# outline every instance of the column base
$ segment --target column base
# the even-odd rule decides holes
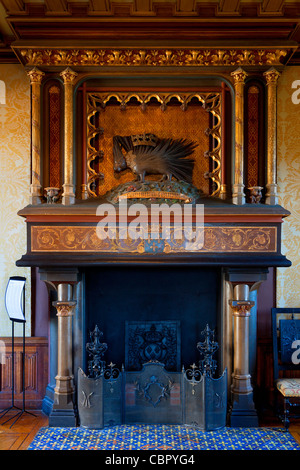
[[[52,409],[49,415],[49,427],[77,427],[77,414],[74,406],[74,402],[66,397],[56,397]]]
[[[29,203],[32,205],[37,205],[42,204],[43,200],[42,195],[42,187],[39,185],[35,185],[31,184],[30,189],[30,196]]]
[[[77,427],[77,417],[75,414],[74,409],[67,410],[65,409],[58,409],[54,408],[49,416],[49,427]]]
[[[244,185],[239,184],[235,184],[233,185],[233,189],[232,200],[233,204],[237,205],[241,205],[245,204],[246,201],[244,191]]]
[[[62,204],[65,205],[71,205],[75,204],[75,196],[62,196]]]
[[[64,205],[70,205],[75,204],[75,200],[76,200],[74,192],[74,186],[72,185],[67,184],[63,184],[63,188],[62,203]]]
[[[278,189],[277,184],[267,184],[266,186],[267,192],[266,190],[265,204],[272,205],[278,205],[278,195],[277,191]]]
[[[253,398],[253,393],[242,395],[233,395],[232,400],[232,404],[229,413],[229,423],[231,427],[258,427],[259,424],[257,412],[254,405]]]

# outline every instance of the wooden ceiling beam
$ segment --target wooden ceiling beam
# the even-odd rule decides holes
[[[220,0],[219,5],[218,14],[229,15],[241,15],[240,8],[240,0]]]
[[[25,14],[26,7],[24,1],[22,0],[1,0],[1,2],[3,5],[5,9],[7,14],[10,15],[21,14]]]
[[[70,12],[68,6],[68,1],[66,0],[45,0],[46,12],[47,14],[56,15],[66,14],[70,14]]]
[[[283,15],[283,8],[285,1],[283,0],[263,0],[262,2],[261,9],[261,13],[274,14],[278,14]]]

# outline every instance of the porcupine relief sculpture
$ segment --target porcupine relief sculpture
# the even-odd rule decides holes
[[[166,180],[171,181],[174,176],[178,181],[182,180],[192,184],[192,175],[194,164],[194,160],[189,157],[197,146],[195,142],[189,142],[184,139],[172,140],[174,139],[160,139],[153,134],[147,133],[129,136],[114,136],[113,141],[114,171],[120,172],[128,168],[137,176],[138,181],[145,182],[145,176],[149,174],[153,175],[158,174],[162,174],[162,180]]]

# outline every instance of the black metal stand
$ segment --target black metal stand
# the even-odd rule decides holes
[[[12,320],[12,402],[11,406],[5,409],[0,412],[0,419],[6,415],[9,411],[14,410],[19,410],[16,415],[12,416],[1,424],[3,425],[8,422],[12,419],[15,418],[13,422],[10,427],[11,428],[21,416],[25,413],[35,416],[34,414],[29,412],[25,410],[25,321],[22,321],[23,325],[23,343],[22,366],[22,388],[23,400],[22,409],[14,405],[14,347],[14,324],[16,320]]]

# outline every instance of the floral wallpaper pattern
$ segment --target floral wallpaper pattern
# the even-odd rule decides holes
[[[278,162],[277,166],[278,170],[279,202],[283,207],[291,212],[291,215],[285,219],[282,228],[282,252],[292,262],[292,266],[288,268],[277,268],[277,307],[287,307],[300,308],[300,193],[300,103],[296,104],[292,98],[294,91],[292,85],[296,80],[300,80],[300,67],[287,67],[283,72],[278,83],[278,93],[277,98],[278,106],[277,110],[278,128],[277,140]]]
[[[1,190],[0,201],[0,226],[1,230],[0,237],[0,336],[11,336],[11,323],[5,310],[5,290],[9,277],[16,275],[26,277],[26,334],[30,333],[30,268],[17,268],[15,263],[26,251],[26,241],[25,222],[16,212],[28,204],[29,200],[30,170],[30,85],[29,80],[22,66],[15,64],[0,64],[0,80],[5,82],[6,104],[0,104],[0,186]],[[15,335],[22,335],[22,325],[16,324]]]

